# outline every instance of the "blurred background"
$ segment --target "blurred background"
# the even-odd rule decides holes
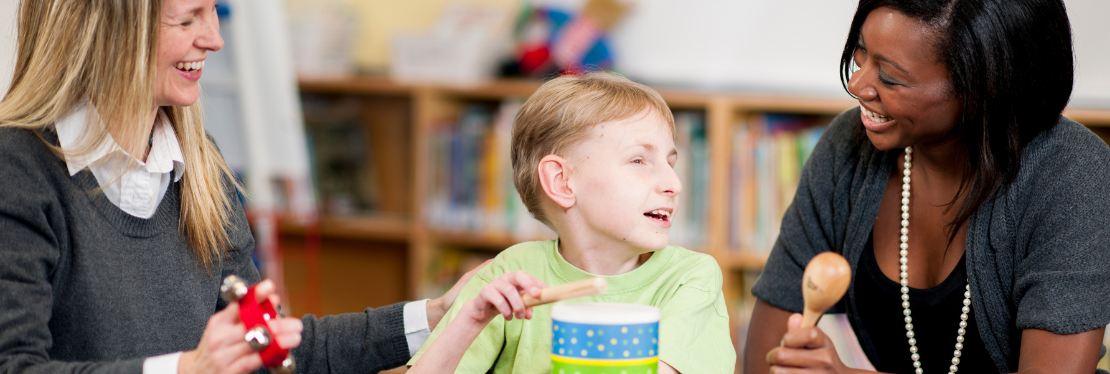
[[[713,255],[723,270],[736,347],[741,351],[752,304],[750,287],[758,277],[784,211],[793,196],[801,166],[831,117],[857,104],[842,89],[837,68],[856,0],[406,0],[219,0],[224,50],[209,55],[202,80],[205,124],[248,189],[244,197],[258,245],[255,258],[264,276],[277,280],[291,315],[355,312],[400,301],[439,296],[463,273],[518,241],[553,238],[554,233],[528,216],[509,179],[508,141],[513,114],[545,78],[588,69],[611,69],[659,90],[675,112],[680,158],[677,168],[686,192],[671,235],[672,243]],[[1075,41],[1077,78],[1068,115],[1107,139],[1110,135],[1110,33],[1110,1],[1067,0]],[[0,0],[0,94],[6,91],[13,70],[18,0]],[[827,317],[822,322],[848,365],[867,367],[845,320]]]

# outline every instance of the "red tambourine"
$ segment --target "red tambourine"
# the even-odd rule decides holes
[[[257,303],[255,295],[255,286],[249,286],[235,275],[231,275],[223,280],[221,287],[221,295],[228,303],[239,302],[239,315],[247,330],[245,338],[253,350],[259,353],[264,365],[274,374],[292,374],[295,370],[295,363],[293,357],[288,350],[280,347],[273,338],[268,321],[279,316],[273,304],[267,299]]]

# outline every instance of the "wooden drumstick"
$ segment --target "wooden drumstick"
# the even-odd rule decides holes
[[[560,301],[599,294],[605,291],[607,287],[607,282],[605,278],[601,277],[595,277],[546,288],[541,290],[541,294],[539,298],[534,298],[528,295],[523,295],[523,298],[525,307],[532,307]]]
[[[806,267],[803,276],[803,292],[804,306],[802,327],[813,327],[824,313],[841,299],[847,290],[851,277],[851,270],[847,261],[839,254],[832,252],[823,252],[814,257]]]

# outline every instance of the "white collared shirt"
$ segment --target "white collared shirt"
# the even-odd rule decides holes
[[[178,182],[183,175],[185,166],[180,146],[168,120],[160,112],[152,129],[150,149],[145,162],[138,160],[121,148],[110,136],[98,145],[91,154],[80,156],[67,156],[65,160],[71,177],[86,168],[90,169],[109,201],[128,214],[140,218],[149,218],[153,216],[162,200],[171,182]],[[71,151],[82,141],[88,127],[89,110],[94,110],[91,105],[83,104],[76,110],[55,124],[61,148],[65,151]]]

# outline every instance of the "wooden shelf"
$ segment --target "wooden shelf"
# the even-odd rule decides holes
[[[314,230],[319,230],[318,234],[322,237],[329,238],[405,242],[410,239],[411,231],[411,220],[401,215],[383,214],[362,216],[344,216],[322,217],[318,223],[318,227],[311,227],[295,222],[284,220],[280,223],[279,227],[281,234],[302,236],[307,235]]]
[[[419,90],[430,90],[445,95],[462,99],[489,100],[498,100],[508,97],[527,98],[541,85],[540,81],[519,79],[495,81],[467,86],[424,83],[399,82],[383,76],[341,75],[300,78],[299,87],[303,92],[341,94],[368,94],[388,96],[408,96]],[[856,100],[846,97],[810,97],[731,92],[712,93],[680,88],[663,88],[658,90],[670,106],[677,108],[704,108],[713,100],[725,101],[736,110],[748,112],[777,112],[823,114],[836,114],[858,105]],[[1086,125],[1101,127],[1110,126],[1110,109],[1069,108],[1064,111],[1065,116]]]
[[[340,94],[365,94],[389,96],[407,96],[419,92],[430,92],[459,99],[484,100],[501,100],[507,97],[527,98],[541,86],[542,81],[517,79],[501,80],[468,86],[436,84],[400,82],[379,76],[329,76],[323,77],[300,78],[299,88],[304,92]],[[660,89],[659,92],[671,107],[685,109],[706,107],[712,100],[748,100],[748,96],[700,92],[688,89]],[[797,107],[800,112],[811,103],[805,102],[794,105],[778,106],[785,108]],[[834,100],[832,102],[845,108],[850,107],[842,105],[845,101],[849,104],[853,101]],[[764,104],[765,99],[756,104],[776,107],[772,104]]]
[[[760,270],[766,265],[767,257],[736,249],[729,250],[729,252],[715,256],[722,270]]]
[[[1097,109],[1075,108],[1066,108],[1063,114],[1066,117],[1086,126],[1093,127],[1110,127],[1110,109]]]
[[[734,110],[746,112],[777,112],[834,115],[859,105],[857,101],[848,97],[841,98],[827,97],[811,97],[773,96],[745,94],[729,97]]]
[[[391,187],[388,200],[395,206],[385,210],[409,213],[405,215],[379,214],[349,217],[324,217],[315,228],[282,221],[279,227],[282,235],[301,236],[317,234],[326,239],[386,242],[391,245],[403,243],[407,298],[429,297],[427,282],[439,282],[429,276],[429,267],[450,247],[490,251],[490,255],[526,240],[501,233],[461,232],[437,229],[431,226],[423,198],[435,182],[428,176],[434,161],[429,155],[429,141],[438,127],[457,118],[467,105],[496,103],[509,98],[526,99],[540,87],[543,82],[536,80],[500,80],[467,86],[395,81],[385,76],[348,76],[302,77],[298,85],[303,93],[361,96],[363,108],[361,120],[377,143],[369,147],[381,151],[373,157],[391,161],[383,164],[382,173],[404,181]],[[729,163],[732,156],[732,132],[735,125],[755,113],[767,112],[812,115],[835,115],[860,104],[846,94],[835,96],[809,96],[731,91],[706,91],[677,87],[655,87],[671,109],[703,111],[705,116],[711,176],[727,176],[731,172]],[[731,317],[737,315],[735,308],[739,300],[750,294],[749,276],[765,267],[767,260],[765,252],[728,245],[730,225],[727,205],[712,205],[708,208],[704,250],[716,260],[723,271],[723,290]],[[1110,109],[1068,108],[1063,115],[1091,128],[1110,143]],[[705,192],[712,201],[725,201],[731,192],[728,178],[711,177]],[[350,246],[361,243],[339,243]],[[538,241],[551,238],[531,238]]]
[[[318,93],[347,94],[371,94],[393,96],[409,96],[412,92],[412,87],[396,82],[385,77],[375,76],[329,76],[325,77],[299,78],[300,91]]]
[[[435,242],[442,245],[448,245],[465,247],[477,249],[487,249],[499,251],[519,243],[527,241],[546,240],[553,239],[553,237],[547,238],[520,239],[504,234],[485,234],[466,232],[444,231],[437,231],[433,230],[430,235]]]

